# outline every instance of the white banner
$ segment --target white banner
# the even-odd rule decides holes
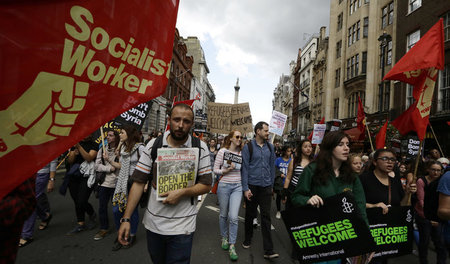
[[[314,124],[314,128],[313,132],[312,141],[311,143],[314,144],[321,144],[322,141],[326,130],[326,124]]]

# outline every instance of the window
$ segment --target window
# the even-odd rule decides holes
[[[450,39],[450,12],[448,12],[443,16],[444,22],[443,21],[444,26],[444,41],[449,41]]]
[[[384,92],[383,97],[384,95],[383,104],[383,109],[384,111],[388,111],[389,110],[390,96],[390,82],[388,81],[389,82],[384,82]]]
[[[363,91],[359,91],[351,94],[348,99],[348,117],[355,117],[357,116],[358,106],[358,96],[360,97],[362,102],[364,102],[365,93]]]
[[[365,4],[370,3],[370,0],[364,0],[364,2]]]
[[[339,67],[337,70],[336,68],[335,77],[335,88],[339,87],[340,85],[340,80],[341,70]]]
[[[388,21],[389,26],[390,25],[393,24],[394,10],[394,4],[392,1],[389,5]]]
[[[336,45],[336,58],[340,58],[341,56],[342,45],[342,41],[338,41]]]
[[[366,17],[364,18],[363,27],[363,36],[364,38],[368,37],[368,33],[369,19],[370,18]]]
[[[348,30],[348,46],[350,46],[358,40],[359,40],[360,36],[360,21],[358,21],[358,22],[351,26]]]
[[[406,106],[408,109],[410,105],[414,102],[413,93],[413,86],[409,84],[407,84],[406,99]]]
[[[365,74],[367,70],[367,52],[362,52],[362,56],[361,71],[362,74]]]
[[[388,7],[386,6],[387,7],[383,7],[382,10],[382,29],[386,27],[387,25],[387,19]]]
[[[342,29],[343,25],[343,13],[340,13],[337,18],[337,31],[340,31]]]
[[[446,64],[443,71],[442,72],[441,76],[442,76],[440,83],[439,96],[439,105],[440,111],[449,111],[450,109],[450,64]]]
[[[356,40],[359,40],[360,38],[360,21],[358,21],[356,25]]]
[[[333,113],[333,117],[334,119],[338,119],[339,117],[339,98],[338,98],[334,99]]]
[[[357,55],[353,56],[347,60],[347,79],[353,78],[354,77],[358,75],[359,69],[359,54],[355,54]]]
[[[409,51],[415,44],[420,38],[420,30],[418,30],[408,35],[407,36],[407,51]]]
[[[420,0],[409,0],[408,11],[410,13],[414,11],[420,7],[421,7],[422,1]]]
[[[356,13],[357,8],[361,6],[361,0],[350,0],[350,4],[349,9],[350,15],[354,13],[355,11]]]
[[[386,65],[391,65],[392,63],[392,40],[388,42],[387,49],[387,56]]]

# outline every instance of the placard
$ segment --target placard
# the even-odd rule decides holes
[[[300,263],[310,263],[361,255],[373,251],[375,245],[368,226],[359,213],[356,203],[353,196],[350,192],[343,192],[343,193],[324,199],[324,205],[319,208],[315,208],[310,206],[298,207],[294,207],[281,213],[289,235],[298,253]]]
[[[326,128],[326,124],[314,124],[313,136],[312,139],[311,143],[314,144],[321,144],[322,141],[325,134]]]
[[[394,206],[389,208],[389,212],[386,214],[382,214],[382,210],[379,208],[371,208],[366,210],[368,217],[370,228],[370,230],[376,244],[376,248],[374,258],[381,258],[394,257],[412,253],[413,231],[413,216],[412,207],[408,206]]]
[[[232,104],[216,103],[208,102],[208,128],[209,132],[213,133],[228,134],[232,130],[236,130],[242,133],[247,133],[253,131],[252,119],[250,109],[248,103],[236,104]]]
[[[273,110],[271,119],[269,125],[269,132],[281,136],[283,135],[283,133],[287,118],[287,115],[284,114],[277,111]]]

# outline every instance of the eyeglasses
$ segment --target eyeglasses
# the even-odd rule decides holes
[[[381,160],[385,162],[388,161],[392,162],[396,162],[396,158],[390,158],[385,156],[383,157],[378,158],[378,160]]]
[[[239,140],[239,139],[243,139],[243,137],[241,136],[235,136],[235,138]]]
[[[439,173],[443,170],[439,169],[430,169],[430,171],[435,172],[439,172]]]

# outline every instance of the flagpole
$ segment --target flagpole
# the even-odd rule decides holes
[[[421,156],[421,154],[423,146],[424,141],[423,139],[420,143],[419,148],[416,159],[415,164],[414,172],[413,176],[412,183],[415,183],[417,178],[417,174],[418,166]],[[408,196],[408,202],[407,204],[408,206],[411,205],[411,193],[409,193]]]
[[[103,126],[101,126],[100,129],[102,144],[102,148],[103,154],[106,153],[105,148],[104,141],[104,137]]]
[[[374,149],[371,137],[371,134],[368,128],[368,125],[365,125],[366,129],[368,133],[370,143],[372,152],[374,152]]]
[[[435,133],[433,128],[430,122],[429,125],[431,129],[432,133],[437,144],[443,157],[445,157],[444,153],[441,147],[441,145],[440,145]]]

